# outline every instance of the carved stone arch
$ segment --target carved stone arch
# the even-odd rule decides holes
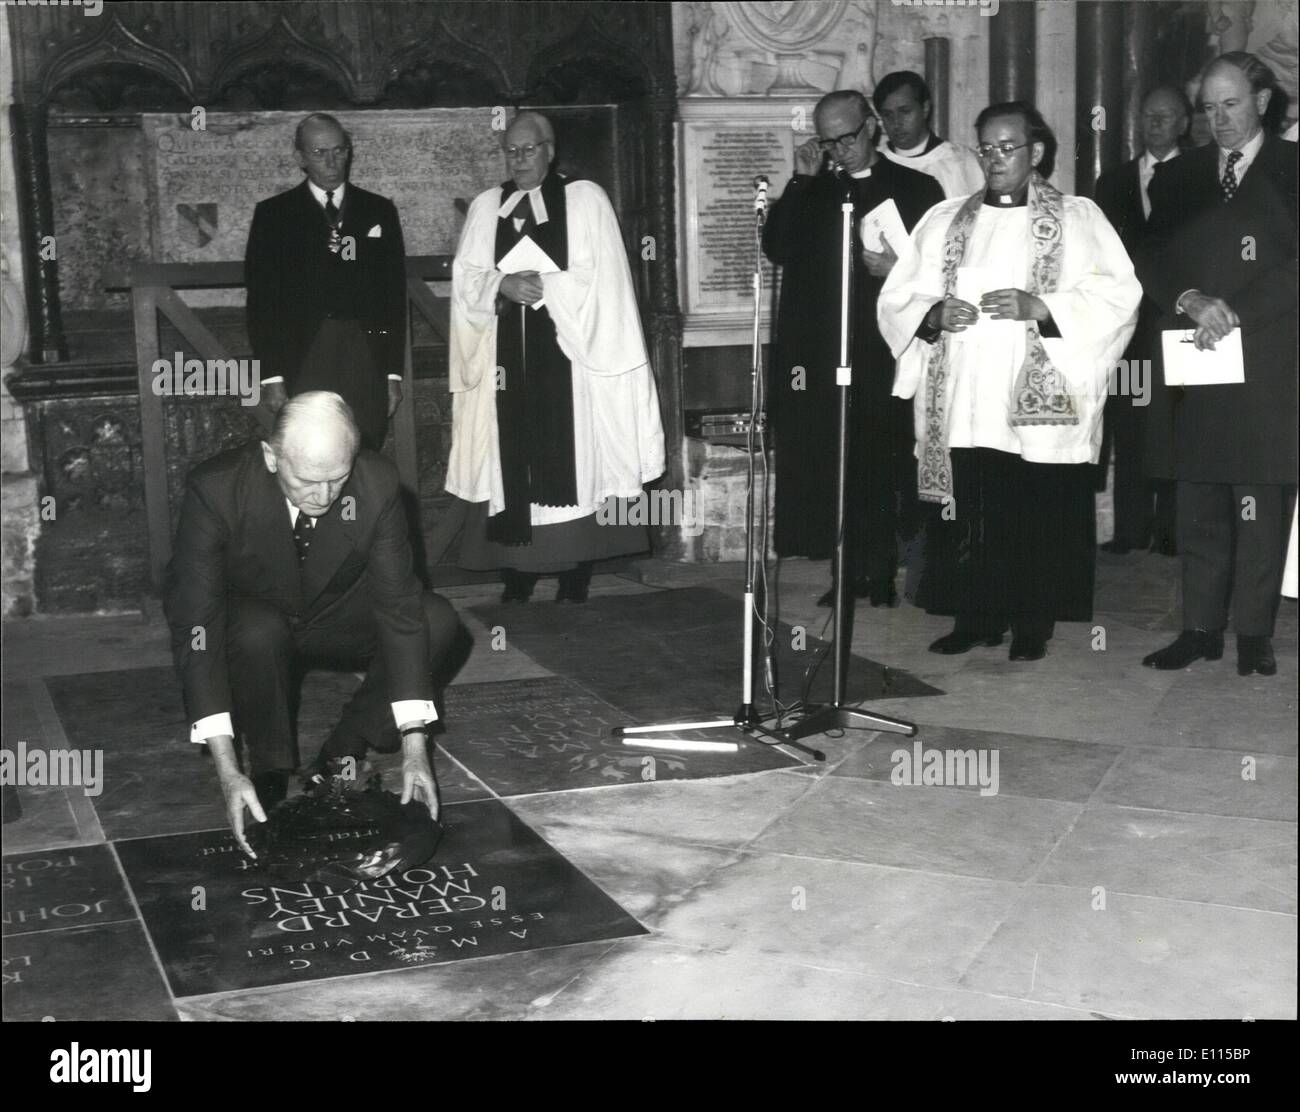
[[[47,104],[59,88],[76,83],[79,78],[91,71],[101,70],[107,66],[131,66],[148,72],[175,88],[188,103],[194,103],[195,84],[188,70],[167,51],[151,45],[126,28],[119,17],[114,14],[98,34],[78,38],[46,65],[39,81],[40,101]]]
[[[310,42],[297,32],[282,14],[268,29],[233,45],[226,52],[212,75],[211,88],[214,99],[219,99],[250,75],[287,65],[316,75],[326,83],[339,89],[347,103],[358,104],[366,100],[356,77],[339,55]]]
[[[419,107],[466,107],[509,102],[507,78],[497,62],[487,53],[456,36],[439,24],[429,40],[413,42],[391,53],[383,62],[380,71],[383,76],[384,88],[381,102],[384,106]]]
[[[553,103],[582,102],[565,95],[567,88],[575,90],[574,96],[586,99],[582,90],[604,82],[607,92],[594,100],[616,103],[641,98],[657,91],[656,73],[643,54],[639,54],[610,37],[597,21],[587,14],[570,34],[538,52],[529,64],[527,85],[529,100]]]

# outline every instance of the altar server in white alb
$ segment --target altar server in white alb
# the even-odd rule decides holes
[[[460,566],[476,570],[500,569],[505,587],[502,601],[527,602],[539,575],[559,573],[558,601],[585,602],[594,560],[648,551],[650,537],[641,517],[608,500],[634,500],[664,469],[664,442],[656,387],[645,346],[626,252],[615,213],[604,191],[593,182],[567,178],[552,168],[556,142],[550,121],[537,113],[521,112],[504,132],[502,144],[511,180],[480,194],[471,204],[453,266],[449,378],[453,401],[453,436],[446,490],[472,504],[460,550]]]
[[[927,538],[927,570],[917,599],[928,611],[956,615],[955,630],[930,646],[931,651],[951,654],[999,644],[1009,624],[1012,660],[1041,659],[1057,621],[1088,621],[1092,615],[1095,522],[1090,465],[1100,455],[1102,413],[1112,369],[1132,334],[1142,290],[1119,238],[1097,206],[1086,198],[1064,195],[1049,183],[1056,141],[1037,109],[1023,101],[986,107],[976,124],[987,186],[969,197],[950,199],[931,209],[912,234],[914,248],[891,270],[878,303],[879,326],[898,362],[894,394],[914,399],[920,498],[933,504]]]
[[[929,87],[922,76],[912,71],[896,71],[888,74],[877,83],[872,98],[889,140],[880,149],[889,160],[903,166],[929,174],[939,182],[946,198],[965,197],[984,186],[984,176],[976,154],[970,149],[938,136],[931,130],[932,102]]]

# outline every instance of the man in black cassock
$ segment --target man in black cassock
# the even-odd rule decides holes
[[[878,605],[896,605],[897,534],[915,528],[915,474],[911,407],[891,395],[895,363],[876,325],[876,299],[902,245],[892,244],[882,253],[867,252],[858,241],[857,227],[861,217],[892,197],[908,232],[945,195],[934,177],[884,160],[874,147],[879,125],[865,95],[847,89],[824,96],[815,108],[816,137],[796,148],[794,175],[768,217],[763,240],[764,254],[782,267],[780,300],[770,368],[768,406],[776,450],[775,550],[779,556],[830,557],[834,545],[836,456],[838,408],[835,368],[839,362],[842,200],[850,191],[854,205],[851,323],[853,372],[846,530],[847,560],[853,593]],[[833,590],[820,600],[830,606]]]

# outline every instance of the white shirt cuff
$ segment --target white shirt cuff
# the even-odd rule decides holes
[[[263,386],[270,384],[279,384],[284,382],[283,376],[278,376],[278,375],[262,379],[259,384]]]
[[[1185,298],[1190,294],[1199,292],[1200,291],[1194,288],[1189,288],[1180,294],[1175,303],[1175,313],[1181,313],[1184,311],[1181,306],[1184,298]]]
[[[392,381],[403,382],[403,376],[398,374],[388,374],[388,381]]]
[[[208,716],[193,723],[191,729],[190,742],[195,743],[205,744],[211,738],[221,736],[233,736],[234,732],[231,716],[228,711]]]
[[[405,700],[392,703],[392,707],[395,723],[399,728],[405,724],[416,721],[421,721],[427,724],[437,720],[438,716],[433,702],[425,700]]]

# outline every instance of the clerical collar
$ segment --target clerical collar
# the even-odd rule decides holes
[[[1027,206],[1028,181],[1017,192],[1010,194],[998,192],[991,190],[986,190],[983,204],[999,208],[1008,208],[1023,207]]]
[[[529,191],[517,190],[508,197],[500,206],[498,212],[498,218],[504,218],[510,215],[525,197],[529,198],[535,223],[539,225],[548,222],[548,215],[544,199],[542,195],[542,186],[540,184]]]
[[[890,150],[902,157],[918,157],[929,153],[942,144],[943,140],[930,131],[925,141],[911,148],[904,149],[896,146],[890,141],[889,146]]]

